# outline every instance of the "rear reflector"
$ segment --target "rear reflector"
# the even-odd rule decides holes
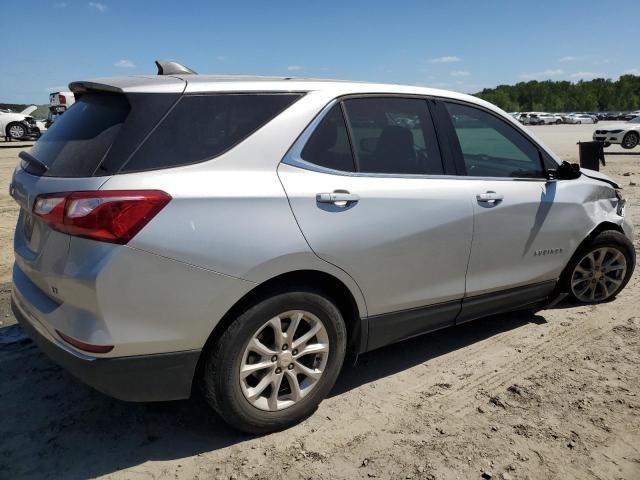
[[[84,351],[92,353],[107,353],[113,350],[114,346],[108,345],[98,345],[88,344],[66,335],[57,330],[55,331],[64,341],[77,348]]]
[[[50,225],[54,229],[72,235],[110,243],[125,244],[130,240],[171,200],[171,196],[160,190],[113,190],[107,191],[73,192],[45,194],[37,197],[33,209],[34,214]]]
[[[60,94],[59,95],[59,103],[64,105],[65,103],[66,105],[66,97],[64,95]]]

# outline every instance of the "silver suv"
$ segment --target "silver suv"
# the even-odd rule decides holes
[[[310,415],[332,388],[347,354],[355,355],[420,334],[500,312],[542,308],[568,295],[573,301],[591,303],[612,299],[627,283],[635,266],[632,231],[618,186],[602,174],[563,163],[512,118],[491,104],[464,94],[407,86],[278,78],[204,76],[164,63],[161,76],[121,77],[71,83],[77,101],[29,151],[22,153],[10,191],[21,208],[15,234],[13,306],[17,319],[54,361],[88,384],[116,398],[137,402],[188,398],[197,385],[223,419],[243,431],[264,432],[285,428]]]

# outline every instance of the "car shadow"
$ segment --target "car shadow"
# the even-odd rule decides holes
[[[370,352],[360,355],[356,363],[345,366],[330,396],[338,395],[360,386],[397,373],[506,331],[512,330],[531,323],[538,324],[546,324],[546,318],[532,311],[521,311],[496,315],[463,324],[446,328],[429,334],[419,336]]]
[[[0,469],[4,478],[37,478],[84,479],[108,474],[155,460],[169,460],[189,457],[243,443],[253,437],[236,432],[215,417],[200,397],[182,401],[144,404],[123,402],[109,398],[80,383],[45,357],[17,325],[0,328]],[[346,365],[331,395],[335,396],[503,332],[531,323],[546,323],[543,317],[528,311],[495,316],[418,337],[362,355],[356,365]]]

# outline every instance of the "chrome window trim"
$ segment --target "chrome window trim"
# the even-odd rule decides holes
[[[379,93],[368,93],[364,94],[350,94],[335,98],[325,105],[311,122],[307,126],[293,144],[280,162],[287,165],[315,172],[340,176],[374,178],[428,179],[482,180],[503,181],[520,181],[547,182],[547,178],[505,177],[488,177],[453,175],[404,174],[359,172],[351,172],[332,169],[314,164],[303,159],[301,155],[303,150],[314,131],[333,107],[346,99],[355,98],[371,98],[392,97],[427,100],[433,98],[447,100],[447,97],[430,97],[418,95]],[[538,148],[537,142],[532,143]],[[459,102],[470,105],[468,102]],[[527,140],[533,140],[527,136]]]

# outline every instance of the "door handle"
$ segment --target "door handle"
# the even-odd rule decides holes
[[[358,195],[349,193],[345,191],[335,191],[331,193],[318,193],[316,196],[316,201],[319,203],[330,203],[334,204],[338,206],[345,206],[350,203],[354,203],[358,202],[360,198]]]
[[[504,196],[500,194],[493,191],[488,191],[477,195],[477,201],[479,202],[486,203],[495,204],[503,200]]]

